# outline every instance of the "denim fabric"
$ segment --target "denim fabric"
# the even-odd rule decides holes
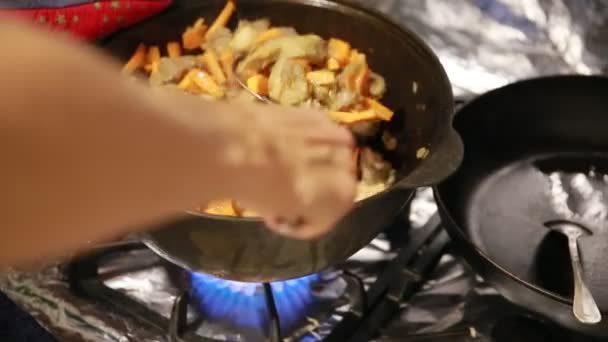
[[[59,8],[89,3],[95,0],[0,0],[0,8],[23,9],[48,8]]]

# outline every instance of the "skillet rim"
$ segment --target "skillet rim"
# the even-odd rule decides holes
[[[508,270],[494,261],[472,241],[468,235],[463,230],[461,225],[456,222],[442,199],[440,187],[444,184],[445,179],[437,184],[432,186],[433,194],[438,206],[438,208],[449,221],[444,225],[454,227],[458,229],[447,228],[448,232],[458,234],[467,246],[471,250],[484,261],[492,265],[494,269],[525,287],[553,300],[572,306],[573,300],[528,282]],[[584,75],[580,74],[554,74],[522,79],[491,90],[476,97],[462,106],[455,114],[456,115],[461,112],[476,105],[479,101],[484,101],[492,97],[497,96],[509,89],[525,86],[531,86],[548,82],[575,80],[599,81],[608,83],[608,76],[601,74]],[[603,310],[599,310],[603,313],[608,313],[608,307]]]

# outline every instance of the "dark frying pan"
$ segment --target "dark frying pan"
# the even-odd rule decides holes
[[[608,78],[585,76],[557,76],[523,81],[484,94],[463,107],[455,117],[454,126],[462,137],[466,150],[461,168],[451,177],[437,186],[435,192],[441,217],[452,238],[471,265],[510,300],[572,329],[593,335],[608,336],[608,265],[607,261],[608,234],[606,218],[586,222],[593,235],[581,238],[579,247],[587,283],[605,319],[597,325],[583,325],[572,315],[572,271],[565,239],[561,235],[552,233],[544,224],[556,220],[573,220],[572,214],[560,206],[560,194],[570,194],[565,203],[570,210],[578,215],[574,221],[586,220],[592,195],[581,194],[579,181],[603,198],[608,184],[602,175],[608,173]],[[605,210],[607,202],[601,200],[598,209]],[[561,184],[562,190],[556,189]]]
[[[220,277],[244,281],[267,281],[285,279],[312,273],[344,260],[365,245],[385,227],[411,198],[416,187],[436,183],[452,173],[459,165],[462,155],[462,143],[451,127],[453,102],[450,83],[437,58],[425,44],[412,33],[400,27],[381,15],[345,1],[313,0],[270,0],[264,1],[238,0],[238,15],[245,19],[268,17],[276,26],[292,26],[301,32],[313,32],[325,37],[341,37],[367,54],[372,68],[386,78],[388,90],[384,101],[396,111],[396,116],[387,127],[398,139],[398,150],[386,154],[398,171],[398,182],[387,191],[362,201],[339,222],[331,233],[314,241],[296,241],[276,235],[265,228],[262,220],[228,218],[188,213],[181,219],[161,225],[143,236],[144,241],[156,252],[177,264],[192,270],[205,272]],[[224,4],[223,0],[206,1],[180,1],[164,13],[115,35],[103,42],[102,47],[116,57],[126,60],[138,43],[162,44],[179,38],[185,27],[201,16],[211,22]],[[425,159],[416,159],[416,150],[421,147],[430,148],[430,155]]]

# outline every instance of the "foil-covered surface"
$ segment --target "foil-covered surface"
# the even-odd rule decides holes
[[[608,3],[601,0],[408,0],[382,0],[378,1],[360,1],[370,5],[374,3],[376,7],[423,38],[439,57],[453,85],[455,96],[478,94],[515,81],[536,76],[558,74],[607,74],[608,68]]]
[[[388,0],[361,1],[364,5],[377,8],[422,37],[438,55],[453,85],[455,95],[465,97],[479,94],[514,81],[541,75],[564,74],[608,74],[608,2],[601,0]],[[0,289],[25,310],[30,313],[60,341],[166,341],[166,334],[159,334],[143,327],[136,321],[90,301],[73,295],[66,281],[63,262],[51,262],[33,270],[10,270],[0,275]],[[478,328],[483,333],[483,325],[498,312],[495,305],[508,306],[496,292],[481,281],[467,265],[451,254],[445,254],[433,277],[413,299],[403,305],[403,310],[392,321],[379,341],[393,341],[410,333],[423,333],[447,331],[449,340],[454,327],[465,326],[453,334],[466,338],[476,334]],[[125,291],[151,301],[163,312],[167,312],[177,293],[162,286],[164,280],[153,275],[135,273],[115,284]],[[436,210],[430,189],[423,189],[413,202],[410,217],[413,229],[422,226]],[[373,242],[374,247],[362,251],[354,257],[370,263],[390,258],[392,253],[377,246],[386,246],[386,241],[380,238]],[[476,324],[468,327],[468,322]]]

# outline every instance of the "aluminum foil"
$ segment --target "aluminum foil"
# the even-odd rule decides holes
[[[422,37],[438,55],[453,85],[455,95],[464,97],[482,93],[517,80],[543,75],[576,73],[585,74],[608,74],[608,3],[602,0],[389,0],[362,1],[363,5],[375,7]],[[153,333],[128,317],[119,315],[106,308],[75,296],[69,290],[61,262],[54,262],[29,271],[10,270],[0,276],[0,289],[25,310],[29,312],[60,341],[165,341],[165,335]],[[424,286],[423,291],[403,306],[402,312],[394,318],[380,341],[389,341],[406,333],[423,333],[445,331],[449,334],[457,326],[459,336],[473,336],[479,330],[482,337],[484,323],[498,311],[488,311],[492,304],[508,306],[496,292],[483,283],[458,257],[448,254],[443,259],[431,281]],[[430,190],[424,189],[415,200],[410,217],[413,228],[421,226],[436,209]],[[376,239],[374,247],[362,251],[354,257],[372,263],[392,257],[388,249],[376,248],[387,244],[384,239]],[[159,290],[158,279],[145,277],[137,274],[119,284],[132,286],[126,291]],[[155,294],[154,304],[165,310],[176,294],[162,291]]]
[[[608,73],[608,3],[601,0],[390,0],[362,1],[367,4],[374,4],[381,10],[422,37],[438,55],[450,78],[457,96],[479,94],[514,81],[537,76],[555,74],[593,74]]]

